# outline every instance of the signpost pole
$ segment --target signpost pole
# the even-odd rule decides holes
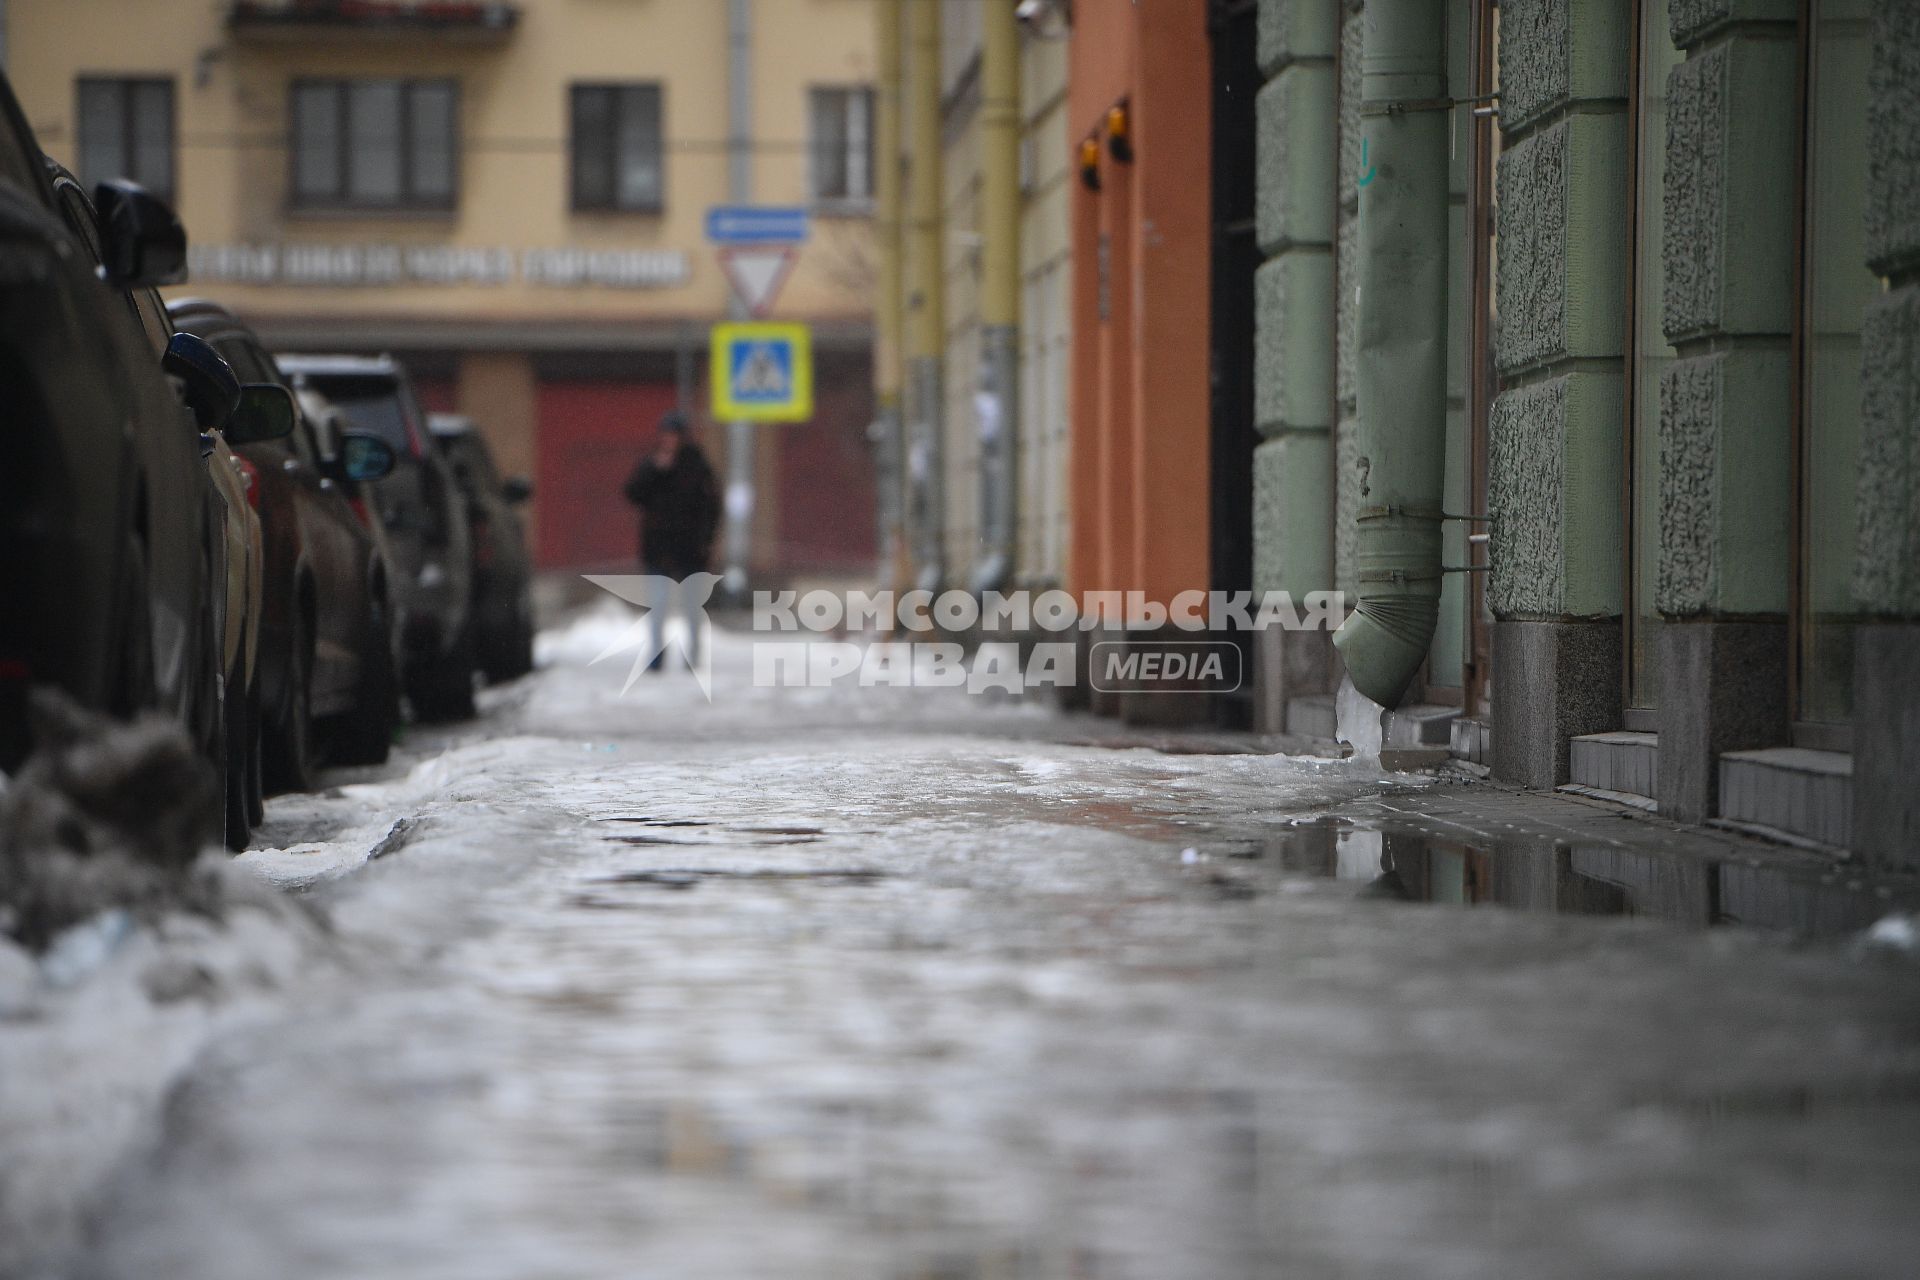
[[[738,603],[747,597],[755,499],[754,450],[758,440],[750,422],[734,420],[727,427],[727,479],[724,497],[724,568],[722,590],[726,598]],[[729,0],[728,196],[736,204],[747,204],[752,198],[751,99],[751,0]],[[745,304],[737,295],[730,297],[729,316],[736,321],[748,319]]]

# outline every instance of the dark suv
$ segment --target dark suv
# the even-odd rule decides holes
[[[266,716],[268,784],[290,790],[308,788],[315,759],[345,764],[383,763],[399,716],[390,571],[381,549],[349,505],[356,485],[304,418],[288,438],[240,447],[252,481],[250,495],[261,517],[265,556],[261,689]],[[276,382],[291,390],[291,382],[246,325],[218,302],[183,298],[168,305],[174,328],[206,339],[246,382]]]
[[[357,430],[380,437],[398,454],[393,473],[370,487],[371,505],[387,533],[392,564],[392,599],[401,639],[403,685],[416,715],[424,719],[459,719],[473,714],[473,678],[477,663],[470,613],[472,556],[467,506],[445,457],[431,443],[425,420],[404,367],[387,356],[280,355],[278,366],[299,385],[312,388],[337,405]]]
[[[532,497],[532,483],[523,477],[500,478],[484,437],[470,418],[457,414],[430,413],[429,428],[436,444],[448,461],[468,503],[473,559],[472,609],[477,661],[488,680],[510,680],[531,671],[534,630],[531,594],[531,564],[518,506]]]

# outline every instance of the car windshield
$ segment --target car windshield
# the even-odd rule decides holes
[[[343,411],[351,428],[375,434],[400,453],[412,453],[414,449],[398,384],[390,378],[375,376],[324,376],[308,375],[308,381]]]

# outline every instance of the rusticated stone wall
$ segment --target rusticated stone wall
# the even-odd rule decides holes
[[[1339,144],[1337,186],[1335,354],[1336,358],[1336,425],[1335,564],[1336,586],[1351,594],[1357,592],[1354,574],[1357,540],[1357,516],[1360,509],[1355,366],[1358,348],[1358,182],[1362,171],[1360,107],[1364,17],[1360,4],[1343,4],[1337,109]]]
[[[1256,273],[1255,419],[1262,438],[1254,462],[1255,587],[1301,593],[1333,586],[1332,535],[1335,524],[1330,451],[1334,426],[1333,371],[1334,184],[1336,171],[1335,43],[1340,29],[1340,0],[1262,0],[1258,15],[1260,65],[1268,79],[1257,98],[1257,238],[1266,261]]]
[[[1874,617],[1920,619],[1920,5],[1906,0],[1878,0],[1873,15],[1873,58],[1870,74],[1866,224],[1868,266],[1889,280],[1890,290],[1871,304],[1862,332],[1862,413],[1857,498],[1858,540],[1854,593],[1862,611]]]
[[[1788,453],[1784,436],[1770,449],[1738,449],[1727,440],[1726,424],[1770,422],[1791,395],[1787,367],[1769,352],[1732,349],[1674,362],[1661,379],[1659,410],[1662,426],[1660,557],[1656,604],[1663,614],[1682,618],[1718,611],[1738,615],[1763,614],[1776,607],[1781,589],[1778,561],[1785,554],[1786,510],[1773,503],[1789,482]],[[1727,554],[1725,546],[1764,537],[1772,548],[1759,554]]]
[[[1496,617],[1544,620],[1610,618],[1620,614],[1619,542],[1620,414],[1625,323],[1626,228],[1628,0],[1513,0],[1503,8],[1500,48],[1502,151],[1497,176],[1499,330],[1494,357],[1506,388],[1496,401],[1489,425],[1489,504],[1493,519],[1490,600]],[[1611,491],[1612,503],[1587,499]]]
[[[1796,46],[1792,7],[1757,0],[1675,1],[1671,11],[1674,40],[1687,48],[1687,57],[1668,77],[1662,273],[1662,329],[1680,357],[1663,374],[1660,395],[1661,550],[1655,596],[1660,613],[1672,619],[1778,616],[1786,611],[1790,536],[1790,339],[1793,325],[1794,197],[1795,129]]]

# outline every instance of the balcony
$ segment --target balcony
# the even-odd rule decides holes
[[[227,9],[226,25],[234,39],[247,42],[376,41],[445,41],[469,44],[506,43],[519,23],[521,6],[499,0],[234,0]]]

